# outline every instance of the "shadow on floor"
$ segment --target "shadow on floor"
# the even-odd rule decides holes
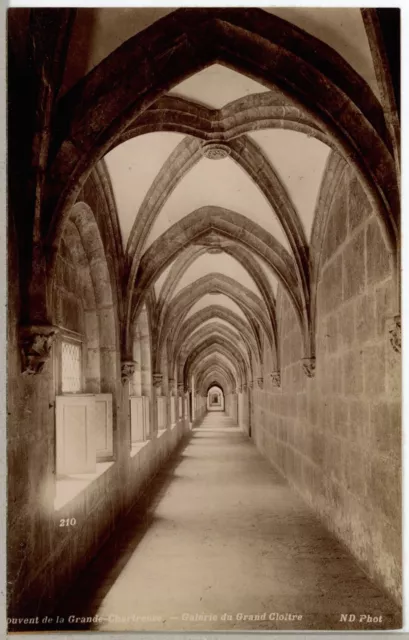
[[[375,621],[369,628],[397,629],[401,626],[400,610],[363,574],[348,550],[331,535],[312,511],[292,491],[284,479],[262,458],[244,434],[239,439],[233,432],[228,439],[224,433],[201,432],[200,427],[186,435],[174,453],[130,511],[121,518],[115,531],[60,603],[53,615],[65,617],[65,622],[54,627],[60,631],[101,630],[100,620],[91,621],[94,616],[138,612],[151,614],[156,606],[161,615],[159,622],[108,622],[103,631],[212,631],[325,630],[369,630],[359,619],[360,614],[369,614]],[[215,612],[215,622],[185,619],[185,612]],[[284,616],[263,618],[257,621],[235,618],[242,613]],[[89,619],[73,623],[67,616],[74,614]],[[297,612],[299,622],[285,618],[286,612]],[[225,621],[225,610],[234,616]],[[169,539],[172,543],[168,549],[163,546]]]
[[[67,621],[68,616],[75,612],[75,616],[79,618],[84,617],[90,618],[95,616],[102,601],[124,569],[129,560],[154,521],[158,519],[154,514],[156,507],[177,475],[176,470],[185,457],[183,452],[191,440],[194,431],[184,437],[173,454],[152,480],[144,493],[137,500],[128,513],[122,515],[119,523],[112,534],[97,552],[96,556],[76,580],[57,606],[52,616],[63,618]],[[76,625],[67,622],[54,626],[60,630],[79,630],[92,629],[94,625],[80,623]],[[50,630],[49,624],[46,628]]]

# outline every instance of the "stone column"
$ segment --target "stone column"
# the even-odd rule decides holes
[[[141,367],[139,363],[141,363],[141,346],[140,339],[135,339],[133,347],[133,353],[134,359],[138,363],[135,369],[131,386],[132,395],[138,396],[142,396],[142,388],[141,371]]]
[[[189,423],[193,422],[193,413],[192,416],[192,421],[191,420],[191,411],[190,402],[191,392],[191,388],[192,387],[188,386],[184,388],[184,412],[185,416],[186,424],[191,424]]]
[[[234,393],[230,393],[231,403],[231,412],[230,414],[232,418],[237,425],[238,421],[238,395]]]
[[[140,342],[141,360],[141,387],[142,395],[147,396],[151,396],[151,374],[150,357],[150,353],[149,336],[141,336]]]
[[[121,380],[122,384],[121,407],[122,415],[123,419],[126,423],[126,429],[128,444],[128,448],[131,449],[132,445],[131,429],[130,402],[129,397],[130,383],[134,373],[136,364],[134,360],[121,360]]]
[[[177,386],[177,415],[178,421],[183,420],[184,418],[184,386],[183,382],[179,382]]]
[[[156,438],[159,427],[158,424],[158,400],[162,395],[162,387],[163,375],[160,373],[154,373],[152,376],[152,405],[151,428],[152,438]]]
[[[176,406],[175,380],[173,378],[169,378],[168,384],[169,394],[169,401],[168,422],[169,428],[176,423],[177,419]]]

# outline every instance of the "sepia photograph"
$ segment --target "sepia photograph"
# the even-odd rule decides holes
[[[9,633],[125,632],[376,631],[402,629],[401,228],[400,8],[345,7],[158,7],[14,7],[7,9],[7,624]]]

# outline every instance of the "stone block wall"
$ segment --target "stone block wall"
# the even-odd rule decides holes
[[[378,222],[357,179],[347,166],[332,201],[323,247],[317,303],[317,345],[315,378],[307,378],[302,369],[303,346],[299,326],[291,304],[283,290],[278,291],[277,306],[281,355],[281,388],[273,388],[268,370],[264,371],[264,389],[253,389],[253,407],[252,434],[259,449],[317,511],[327,525],[347,545],[370,576],[376,580],[398,601],[401,596],[401,421],[400,356],[391,348],[387,328],[388,321],[393,315],[391,266]]]
[[[242,388],[238,395],[238,422],[239,426],[245,434],[250,435],[250,411],[249,409],[250,405],[250,401],[249,396],[250,390]],[[262,411],[261,404],[260,406],[260,411]]]
[[[234,422],[237,423],[238,417],[238,395],[233,393],[228,393],[230,394],[226,394],[225,403],[225,411],[228,416],[231,417]]]
[[[48,615],[79,573],[94,557],[99,548],[113,530],[121,517],[132,505],[189,429],[189,421],[181,420],[171,429],[167,429],[160,437],[146,443],[136,455],[131,456],[130,445],[128,394],[119,383],[119,392],[113,391],[114,408],[114,441],[115,459],[106,465],[106,470],[97,477],[78,495],[57,511],[53,508],[56,487],[55,458],[55,375],[52,358],[39,375],[22,376],[18,330],[18,323],[20,316],[20,300],[18,258],[16,250],[17,243],[10,223],[8,256],[9,262],[8,323],[8,452],[8,591],[9,615],[27,616]],[[82,329],[82,325],[75,322],[78,316],[66,301],[73,301],[72,292],[76,277],[69,259],[61,258],[60,276],[55,284],[67,312],[61,317],[72,330]],[[72,527],[60,527],[60,519],[75,518],[76,524]],[[115,353],[117,365],[119,371],[119,353]],[[81,302],[77,295],[80,310]]]

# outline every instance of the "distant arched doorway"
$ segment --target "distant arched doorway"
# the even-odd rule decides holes
[[[220,387],[216,386],[212,386],[209,390],[207,396],[207,411],[224,411],[225,405],[224,393]]]

